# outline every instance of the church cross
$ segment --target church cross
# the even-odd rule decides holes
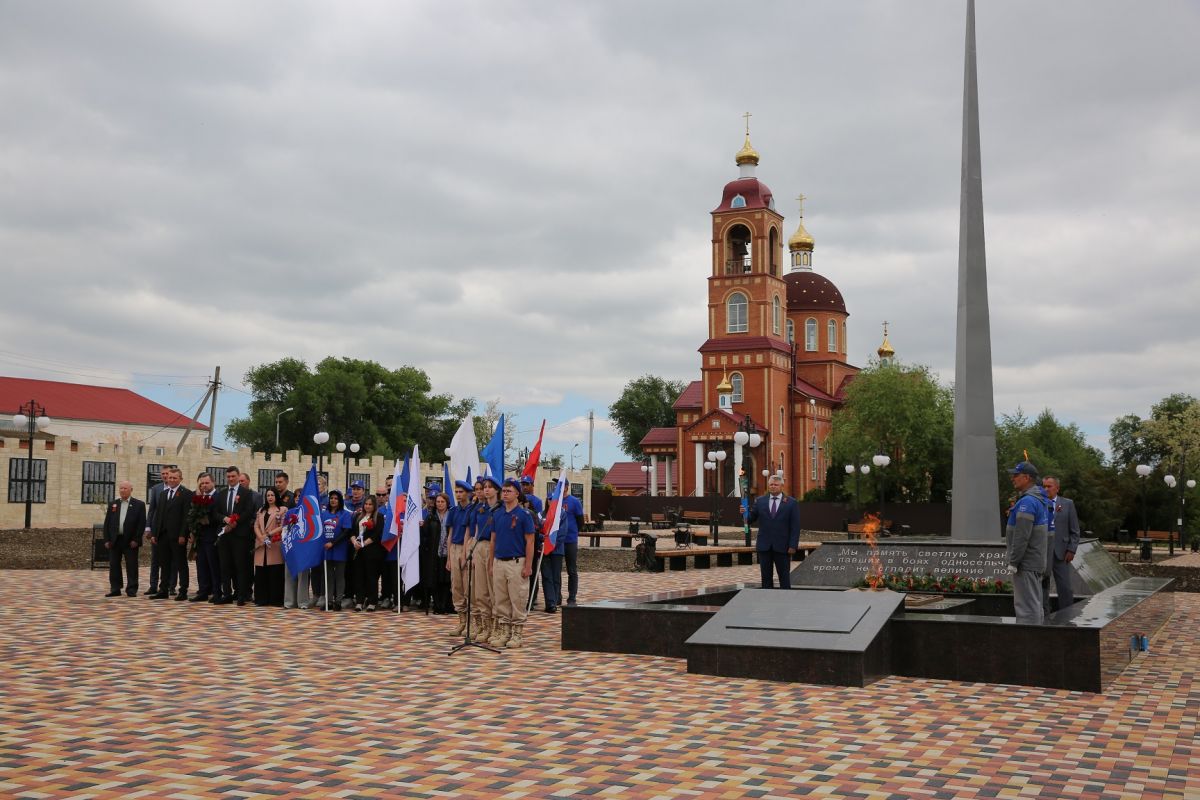
[[[751,112],[748,111],[743,114],[745,120],[746,132],[746,136],[749,137],[750,133],[749,134]]]
[[[799,215],[802,219],[804,212],[804,202],[806,198],[805,194],[802,193],[796,198],[799,204]]]

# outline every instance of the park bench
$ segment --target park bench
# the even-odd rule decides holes
[[[847,539],[861,539],[864,534],[864,525],[861,523],[851,523],[847,525]],[[886,530],[890,530],[892,524],[892,520],[885,520],[881,526],[881,531]]]
[[[1131,546],[1111,545],[1105,545],[1104,549],[1118,558],[1118,561],[1123,561],[1133,553],[1135,548]]]
[[[682,522],[686,522],[690,524],[709,525],[711,521],[711,513],[702,511],[684,511],[680,518]]]
[[[604,528],[604,521],[603,516],[598,520],[594,520],[589,516],[584,516],[583,523],[582,532],[602,531]]]
[[[588,533],[589,545],[593,547],[597,547],[601,546],[601,539],[620,539],[620,547],[633,547],[633,535],[626,531],[622,532],[608,531],[594,531]]]
[[[1141,545],[1141,559],[1145,561],[1152,561],[1152,547],[1157,542],[1171,542],[1175,537],[1174,531],[1165,531],[1149,530],[1139,532],[1138,537],[1138,541]]]
[[[666,514],[660,513],[651,513],[651,529],[665,529],[670,527],[671,523]]]
[[[674,571],[682,571],[687,569],[687,560],[691,558],[696,569],[706,569],[712,567],[712,558],[716,557],[716,566],[721,567],[733,566],[735,559],[738,565],[753,565],[756,548],[752,546],[694,546],[654,552],[654,571],[661,572],[667,569]],[[820,542],[800,542],[793,557],[793,561],[801,561],[820,546]]]

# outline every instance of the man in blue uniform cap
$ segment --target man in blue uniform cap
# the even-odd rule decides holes
[[[1040,622],[1043,617],[1041,589],[1041,577],[1046,564],[1048,537],[1048,509],[1042,497],[1036,466],[1024,460],[1009,471],[1014,489],[1020,494],[1009,512],[1006,528],[1006,543],[1009,571],[1013,578],[1014,608],[1017,622]]]

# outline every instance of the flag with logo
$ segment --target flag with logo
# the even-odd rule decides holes
[[[405,587],[415,586],[420,580],[419,564],[420,526],[422,519],[422,507],[420,471],[419,448],[415,446],[411,458],[406,499],[404,503],[404,512],[398,561],[402,574],[402,580]]]
[[[446,454],[449,458],[449,467],[452,480],[448,482],[447,486],[452,485],[453,481],[462,480],[470,481],[472,475],[478,475],[480,459],[472,416],[467,415],[452,439]]]
[[[401,468],[401,460],[397,459],[395,463],[391,493],[389,500],[390,515],[380,541],[384,548],[390,552],[396,545],[400,535],[400,526],[403,521],[403,490],[404,483]]]
[[[316,468],[315,463],[308,472],[304,486],[295,506],[285,517],[281,544],[285,562],[290,575],[297,575],[304,571],[320,565],[324,556],[324,540]]]
[[[486,471],[481,476],[487,476],[499,482],[504,481],[505,421],[503,413],[499,419],[492,437],[481,453],[484,467]]]

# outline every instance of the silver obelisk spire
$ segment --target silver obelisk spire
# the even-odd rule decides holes
[[[997,541],[1000,537],[991,351],[983,210],[975,36],[975,0],[968,0],[966,29],[957,311],[952,511],[951,539],[962,541]]]

